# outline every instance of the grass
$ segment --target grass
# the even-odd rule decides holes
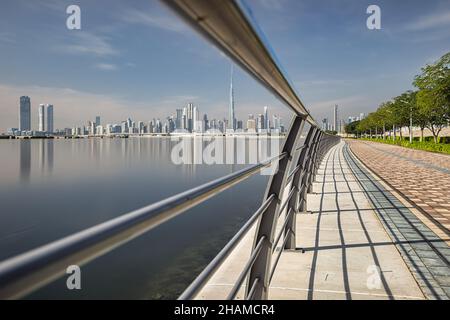
[[[396,145],[408,148],[427,151],[439,153],[450,154],[450,144],[446,143],[435,143],[432,141],[418,141],[416,140],[411,143],[407,139],[401,140],[398,138],[396,141],[389,139],[384,140],[379,138],[359,138],[362,140],[373,141],[381,143]],[[446,140],[448,139],[443,139]]]

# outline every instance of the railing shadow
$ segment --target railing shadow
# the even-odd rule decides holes
[[[366,180],[370,182],[374,188],[378,190],[385,200],[393,207],[394,212],[401,216],[421,239],[420,242],[426,243],[448,266],[449,264],[448,260],[444,257],[434,245],[433,243],[439,242],[440,243],[445,241],[436,237],[436,239],[428,239],[402,211],[386,193],[381,187],[371,180],[369,174],[359,166],[348,151],[348,145],[346,145],[344,149],[344,156],[353,172],[355,176],[362,175],[366,177]],[[374,204],[374,209],[382,220],[384,225],[389,231],[390,235],[396,240],[394,242],[401,248],[405,258],[409,261],[416,274],[423,283],[430,291],[433,297],[440,300],[440,296],[429,280],[423,272],[412,255],[410,250],[414,251],[414,248],[409,249],[405,246],[415,242],[405,242],[400,239],[398,233],[392,227],[386,217],[386,213],[383,213],[383,210],[377,206],[370,194],[367,194],[368,199]],[[359,182],[360,185],[363,190],[367,190],[367,186]]]

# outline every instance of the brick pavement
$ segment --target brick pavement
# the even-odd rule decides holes
[[[347,140],[351,149],[360,160],[373,171],[401,193],[405,197],[431,216],[437,222],[449,231],[450,229],[450,156],[385,144],[373,142],[356,140]]]

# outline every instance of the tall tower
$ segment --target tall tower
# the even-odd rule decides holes
[[[230,87],[230,94],[229,109],[229,113],[228,128],[231,129],[235,130],[236,128],[235,110],[234,106],[234,102],[233,83],[233,65],[231,65]]]
[[[38,131],[42,131],[41,132],[45,131],[45,106],[44,104],[40,104],[38,110]]]
[[[338,105],[335,105],[334,107],[334,111],[333,115],[334,113],[333,130],[339,132],[339,130],[338,125],[339,127],[338,118]]]
[[[31,105],[30,98],[27,96],[22,96],[20,97],[19,116],[19,130],[22,131],[27,131],[31,130]]]
[[[264,106],[264,119],[265,123],[264,125],[264,129],[269,130],[270,128],[270,122],[268,114],[268,107],[266,106]]]
[[[47,130],[45,130],[49,133],[53,133],[54,132],[54,128],[53,111],[53,105],[48,104],[46,105],[47,117]]]

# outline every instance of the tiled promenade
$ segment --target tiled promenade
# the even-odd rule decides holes
[[[348,140],[351,149],[359,159],[373,171],[401,193],[404,196],[432,217],[436,222],[442,226],[443,232],[449,235],[446,231],[450,231],[450,155],[439,154],[373,142]]]
[[[308,213],[298,212],[296,218],[296,250],[284,250],[279,261],[269,288],[269,299],[450,299],[450,270],[449,265],[450,247],[413,213],[413,207],[393,194],[393,190],[377,178],[355,158],[346,143],[342,142],[330,150],[321,165],[312,188],[312,193],[308,195]],[[250,255],[254,236],[254,227],[245,237],[200,293],[196,299],[214,299],[226,297]],[[238,299],[244,299],[244,285],[238,295]],[[281,218],[279,224],[284,223]]]

